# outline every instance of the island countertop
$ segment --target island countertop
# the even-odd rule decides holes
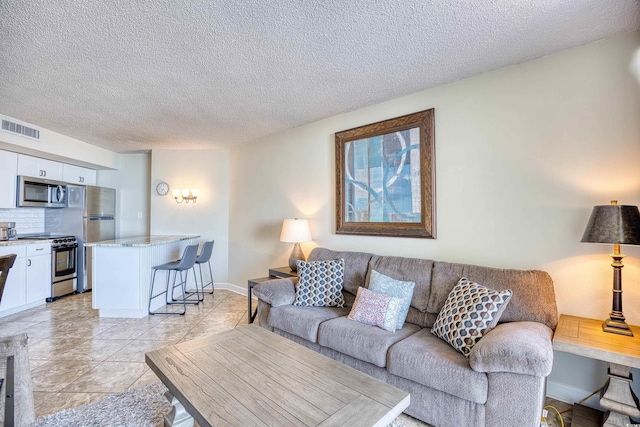
[[[124,238],[87,243],[84,244],[85,247],[145,247],[173,243],[185,240],[198,239],[200,235],[150,235],[148,236],[140,236]]]

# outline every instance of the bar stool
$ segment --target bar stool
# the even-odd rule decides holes
[[[214,288],[212,272],[210,261],[215,241],[215,240],[204,242],[202,250],[195,262],[198,266],[200,273],[201,283],[200,281],[201,290],[204,297],[204,290],[207,286],[211,286],[212,290],[208,293],[213,294],[214,292]],[[210,282],[204,284],[202,272],[202,264],[207,263],[210,274]],[[197,288],[197,282],[196,285]]]
[[[159,314],[177,314],[184,315],[186,312],[186,304],[199,304],[198,300],[187,300],[186,283],[188,274],[188,270],[193,269],[197,256],[198,245],[190,245],[185,248],[182,258],[179,260],[152,267],[154,270],[152,275],[148,309],[150,315]],[[151,301],[162,294],[166,294],[166,305],[177,304],[183,304],[183,312],[151,312]],[[156,273],[160,270],[167,271],[166,285],[164,290],[154,295],[153,293]],[[176,287],[181,287],[182,295],[182,299],[178,300],[173,297],[174,292]],[[171,288],[171,301],[169,301],[169,287],[171,272],[174,271],[173,282]],[[180,283],[176,284],[178,273],[180,276]],[[194,279],[197,281],[194,268]],[[196,290],[199,300],[199,293],[196,286]],[[182,276],[186,270],[185,277]]]

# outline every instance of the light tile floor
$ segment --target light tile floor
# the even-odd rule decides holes
[[[62,298],[46,305],[0,319],[0,337],[25,332],[29,338],[29,352],[36,416],[40,417],[99,399],[109,394],[123,391],[134,386],[159,380],[144,362],[145,353],[161,347],[224,331],[247,323],[247,297],[223,290],[216,290],[214,295],[206,294],[204,301],[197,305],[188,306],[186,315],[158,315],[137,319],[99,318],[97,310],[91,309],[91,292]]]
[[[197,305],[188,306],[186,315],[158,315],[137,319],[99,318],[96,310],[91,309],[91,292],[62,298],[46,305],[0,319],[0,337],[23,332],[28,333],[30,363],[36,414],[37,418],[68,408],[91,402],[138,385],[159,380],[145,363],[145,353],[161,347],[221,332],[247,323],[247,297],[223,290],[216,290],[214,295],[206,294],[204,301]],[[402,420],[407,426],[426,426],[426,424],[405,416]],[[553,404],[562,411],[572,406],[548,398],[546,404]],[[549,414],[550,427],[559,426],[554,414]],[[571,412],[567,412],[562,415],[570,426]]]

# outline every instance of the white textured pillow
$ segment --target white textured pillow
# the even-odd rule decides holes
[[[395,332],[398,317],[400,314],[404,300],[403,298],[392,297],[388,294],[378,293],[359,286],[354,304],[348,316],[349,319],[370,325],[380,327],[391,332]]]
[[[471,281],[463,277],[450,293],[433,326],[431,332],[447,342],[467,358],[472,348],[482,337],[486,333],[496,325],[500,317],[512,295],[512,290],[507,290],[499,292]]]

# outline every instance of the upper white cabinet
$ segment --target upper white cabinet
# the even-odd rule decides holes
[[[0,151],[0,208],[16,208],[16,197],[17,155],[16,153],[4,151]]]
[[[71,184],[90,185],[96,185],[96,171],[91,169],[81,167],[67,164],[63,164],[63,181],[67,182]]]
[[[19,154],[18,157],[18,175],[22,175],[60,181],[63,181],[63,164],[58,162]]]

